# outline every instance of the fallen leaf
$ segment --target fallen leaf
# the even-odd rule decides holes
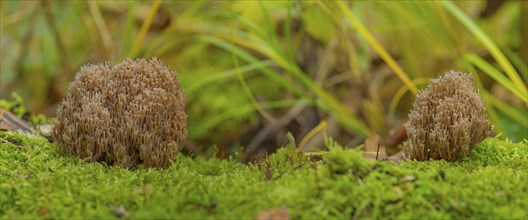
[[[393,129],[389,132],[389,137],[385,138],[385,140],[381,141],[381,145],[382,145],[388,148],[397,148],[397,146],[407,139],[407,135],[404,124],[407,120],[399,124],[399,126]]]
[[[289,220],[291,219],[288,213],[288,212],[287,208],[276,208],[260,213],[256,218],[256,220],[278,220],[280,219],[285,220]]]
[[[130,213],[121,205],[114,205],[110,206],[113,215],[119,218],[130,218]]]
[[[405,183],[408,182],[413,182],[417,179],[413,176],[405,176],[401,178],[400,181],[405,182]]]
[[[364,145],[365,146],[363,156],[364,158],[374,160],[382,160],[387,158],[387,154],[385,150],[385,147],[380,145],[380,137],[377,133],[373,133],[365,140]]]
[[[49,211],[48,212],[48,207],[44,205],[45,206],[40,206],[37,212],[40,217],[44,217],[48,215]]]
[[[404,160],[404,154],[403,150],[402,150],[397,153],[388,157],[387,156],[387,160],[392,161],[397,163],[403,160]]]

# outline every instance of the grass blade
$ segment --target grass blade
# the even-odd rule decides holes
[[[494,57],[505,72],[518,89],[526,92],[527,88],[524,84],[519,75],[505,56],[496,45],[478,26],[474,21],[470,18],[457,6],[452,2],[447,0],[445,1],[440,1],[441,4],[443,4],[444,8],[448,11],[464,25],[488,50],[493,57]],[[524,97],[523,100],[527,100]]]
[[[149,29],[156,14],[158,9],[160,6],[162,2],[161,0],[155,0],[153,4],[150,9],[149,13],[144,21],[138,34],[133,45],[133,47],[129,55],[129,57],[134,57],[137,55],[138,51],[141,46],[145,36]]]
[[[233,52],[235,54],[244,61],[248,63],[253,63],[260,61],[255,57],[249,53],[230,43],[226,41],[216,37],[206,36],[199,36],[198,40],[209,43],[225,50],[229,52]],[[259,69],[259,70],[268,77],[270,77],[274,82],[278,83],[283,87],[294,94],[299,97],[306,97],[306,94],[300,89],[282,77],[275,71],[267,67],[263,67]]]
[[[288,73],[292,74],[296,78],[309,90],[319,98],[315,103],[316,105],[335,117],[347,128],[350,129],[362,137],[366,137],[370,133],[370,129],[364,123],[351,113],[331,95],[319,86],[297,66],[290,61],[286,59],[281,51],[277,51],[270,47],[267,47],[266,43],[259,39],[239,33],[240,35],[224,35],[220,34],[220,37],[227,39],[225,40],[205,36],[201,39],[206,39],[212,43],[220,47],[225,48],[229,51],[233,50],[242,59],[247,62],[257,62],[256,58],[234,45],[227,42],[230,41],[251,48],[268,57],[274,61]],[[293,91],[300,97],[310,98],[306,92],[300,90],[296,87],[292,86],[290,82],[285,80],[278,73],[269,73],[263,72],[268,76],[281,83],[284,87]],[[245,36],[250,37],[247,39],[253,39],[254,41],[241,38]]]
[[[367,28],[362,25],[352,13],[350,9],[346,6],[344,2],[338,0],[337,5],[341,12],[345,15],[348,20],[358,31],[367,41],[372,47],[380,56],[409,89],[413,94],[417,94],[418,90],[409,78],[408,76],[394,59],[378,41],[374,37]]]
[[[111,37],[110,33],[103,19],[103,18],[96,1],[90,1],[88,2],[89,8],[90,14],[91,14],[101,37],[105,48],[108,55],[110,55],[113,51],[114,46]]]
[[[262,61],[256,62],[240,67],[236,69],[231,69],[217,73],[212,74],[207,77],[198,79],[195,83],[191,84],[186,90],[187,93],[192,93],[197,90],[210,83],[218,82],[218,81],[230,78],[236,76],[237,72],[244,73],[252,71],[263,68],[276,66],[274,62],[270,60],[264,60]]]
[[[244,105],[239,107],[223,113],[209,118],[201,123],[197,123],[196,128],[192,130],[189,134],[189,138],[193,138],[205,135],[208,132],[215,127],[219,126],[223,122],[235,117],[239,115],[245,114],[256,111],[255,105],[251,104],[247,104],[249,105]],[[300,101],[298,100],[282,100],[278,101],[272,101],[260,103],[263,107],[268,109],[285,108],[293,106]]]
[[[524,115],[522,112],[515,108],[503,102],[488,92],[486,90],[484,95],[488,97],[491,102],[496,108],[505,113],[505,115],[513,119],[521,125],[526,128],[528,128],[528,116]]]
[[[525,89],[523,93],[522,87],[521,89],[511,81],[489,63],[474,54],[468,54],[464,56],[464,59],[481,69],[485,73],[491,77],[500,84],[510,91],[519,98],[526,104],[528,104],[528,95]]]
[[[388,117],[390,120],[394,120],[395,118],[395,114],[398,104],[405,93],[409,90],[408,87],[404,86],[402,86],[395,94],[391,101],[389,106]],[[414,79],[413,80],[413,84],[416,85],[424,85],[429,83],[431,79],[427,78],[416,78]]]
[[[242,73],[240,70],[240,65],[239,67],[238,59],[234,53],[232,53],[232,58],[235,64],[236,73],[244,91],[252,104],[255,108],[263,117],[269,121],[273,122],[276,120],[269,113],[264,110],[264,109],[259,103],[254,96],[246,82]]]

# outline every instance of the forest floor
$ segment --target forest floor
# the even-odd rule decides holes
[[[528,141],[513,143],[495,138],[488,139],[477,145],[470,155],[456,162],[436,161],[417,162],[413,161],[400,162],[365,160],[359,150],[345,150],[331,140],[327,140],[327,146],[330,150],[317,159],[311,158],[291,147],[286,147],[255,164],[241,164],[234,158],[229,160],[209,159],[178,154],[171,167],[165,170],[149,169],[142,167],[129,169],[98,163],[84,162],[78,158],[66,155],[47,139],[9,132],[0,132],[0,218],[18,219],[23,218],[133,218],[205,219],[209,218],[264,219],[268,218],[299,219],[413,218],[457,219],[462,218],[489,219],[528,219]]]

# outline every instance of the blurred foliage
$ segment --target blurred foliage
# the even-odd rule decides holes
[[[11,112],[15,114],[15,116],[29,122],[34,125],[43,125],[52,123],[52,119],[44,114],[36,113],[30,113],[24,103],[24,99],[17,93],[12,93],[10,99],[0,99],[0,108]]]
[[[202,1],[1,1],[1,98],[6,99],[12,91],[27,99],[30,111],[54,115],[55,107],[67,91],[67,86],[83,64],[108,61],[115,64],[128,57],[159,57],[178,72],[188,98],[189,134],[191,142],[200,145],[218,144],[223,147],[246,145],[269,123],[278,123],[282,127],[276,131],[298,129],[293,133],[301,139],[323,119],[329,120],[329,134],[341,141],[350,141],[356,144],[373,132],[386,136],[405,119],[418,88],[424,88],[431,78],[453,69],[473,73],[496,129],[512,139],[519,140],[528,137],[527,56],[527,23],[528,3],[520,1],[495,2],[491,1],[433,2],[411,1]],[[304,107],[295,118],[285,119],[289,112],[302,105],[314,107],[316,114],[315,123],[302,118],[312,117]],[[270,140],[285,136],[271,135]]]

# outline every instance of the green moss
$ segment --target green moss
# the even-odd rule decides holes
[[[293,148],[284,148],[257,164],[248,166],[229,160],[195,158],[179,155],[169,169],[161,170],[140,168],[129,170],[100,163],[86,163],[77,158],[64,155],[55,146],[40,138],[31,138],[15,133],[0,132],[0,218],[117,218],[112,212],[121,205],[132,218],[253,218],[263,211],[278,207],[287,207],[292,219],[327,218],[342,218],[346,219],[359,217],[390,218],[527,218],[528,141],[513,143],[496,139],[489,139],[478,145],[470,156],[456,162],[434,161],[420,162],[412,161],[396,164],[389,162],[364,160],[357,150],[344,150],[337,146],[329,146],[331,150],[321,161],[311,162]]]

